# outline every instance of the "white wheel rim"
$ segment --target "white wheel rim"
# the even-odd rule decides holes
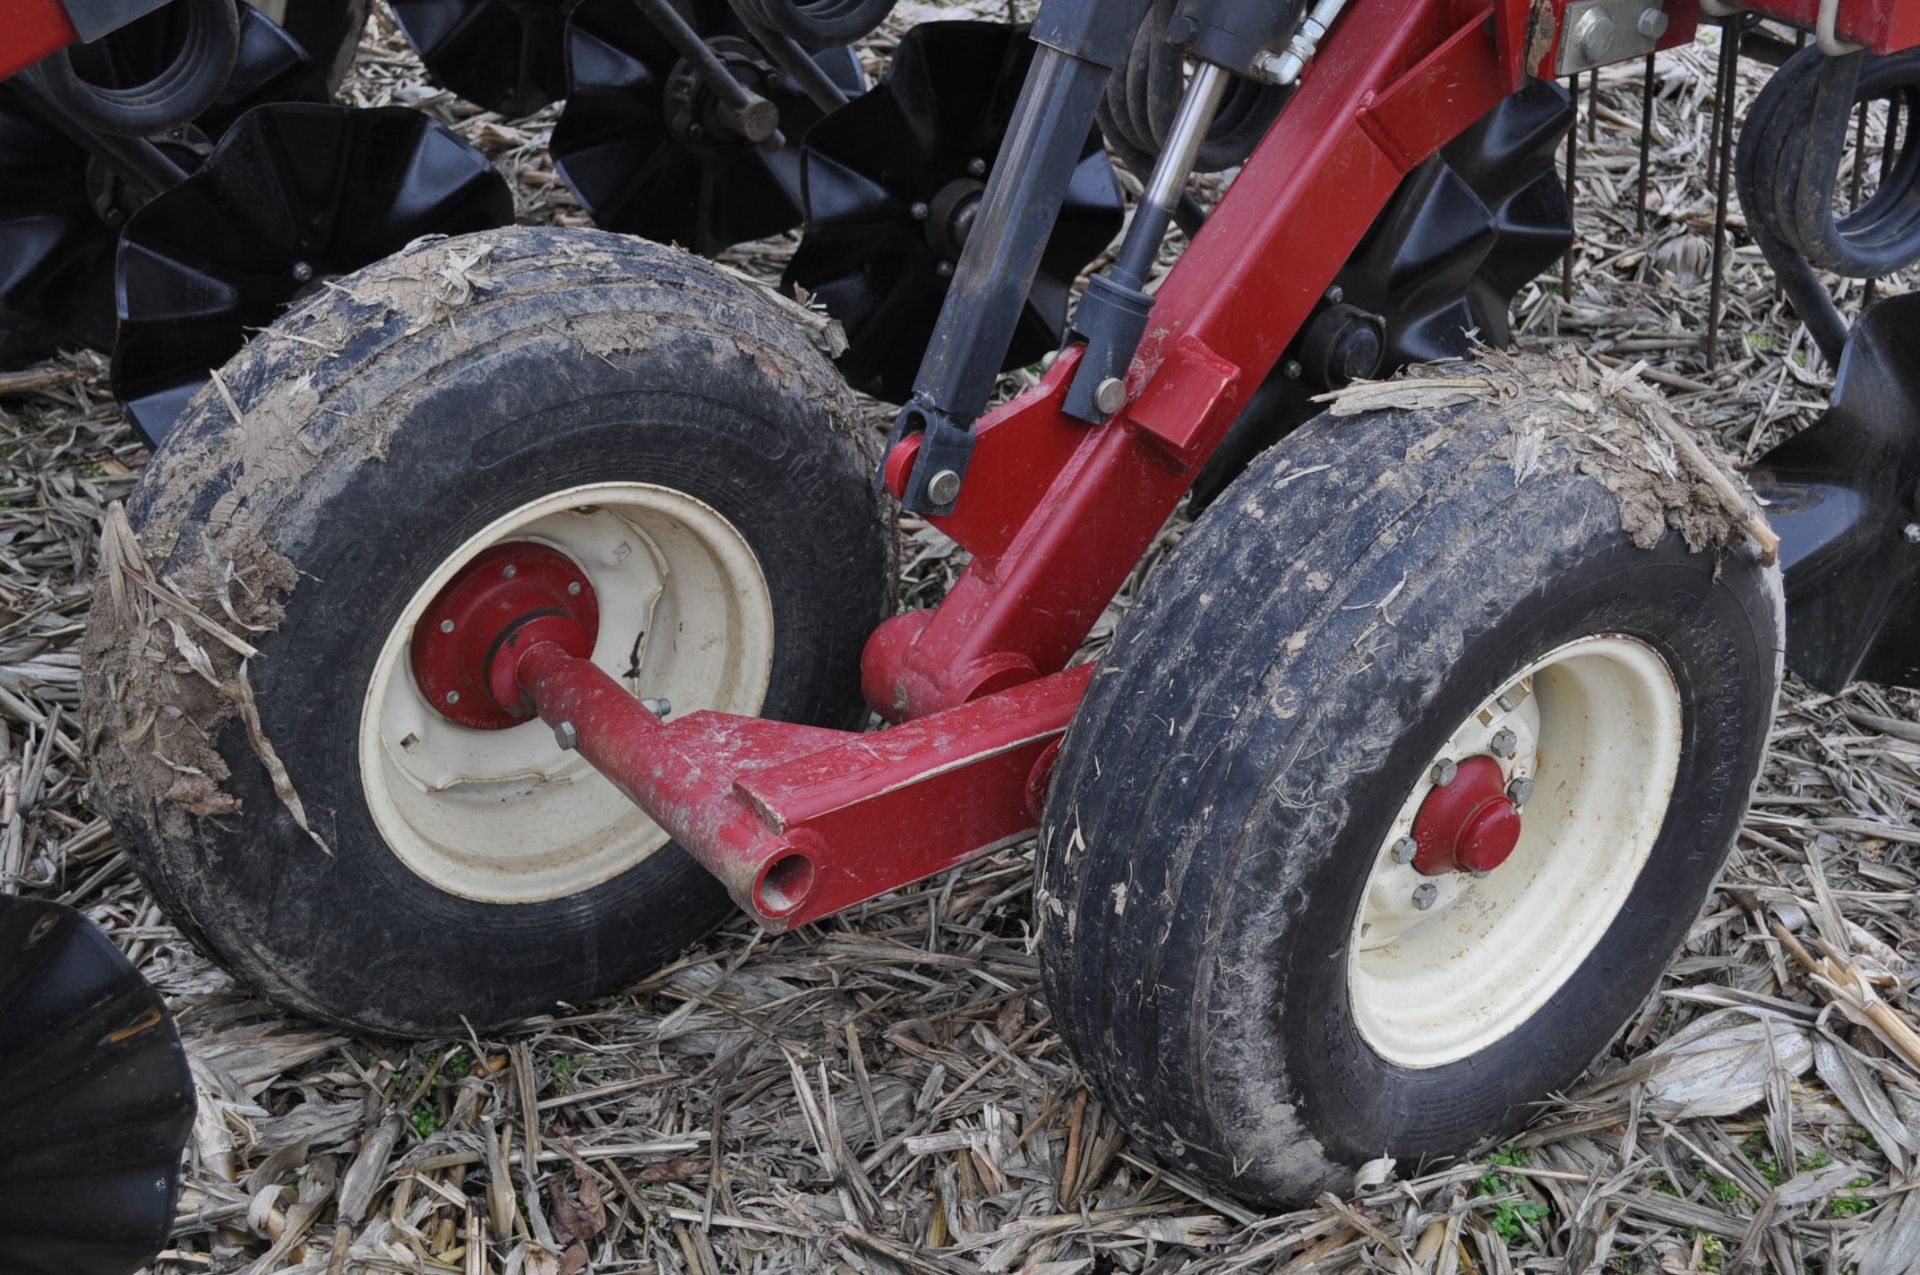
[[[538,719],[499,731],[460,727],[436,711],[416,686],[408,653],[412,629],[447,582],[482,550],[507,541],[535,542],[566,554],[587,576],[599,600],[600,628],[592,659],[636,695],[669,699],[675,718],[703,708],[752,716],[761,710],[770,677],[774,634],[772,602],[758,560],[738,530],[711,507],[683,493],[648,483],[600,483],[573,487],[520,506],[465,542],[418,588],[386,638],[363,702],[359,735],[359,772],[372,817],[389,847],[415,873],[442,891],[483,902],[522,904],[567,897],[606,882],[633,868],[667,842],[666,834],[576,753],[560,749],[550,729]]]
[[[1361,1036],[1379,1056],[1405,1068],[1431,1068],[1467,1058],[1504,1038],[1540,1009],[1572,976],[1612,924],[1639,877],[1665,819],[1679,763],[1683,715],[1677,685],[1663,657],[1638,639],[1611,635],[1586,638],[1558,648],[1523,669],[1461,724],[1435,761],[1485,754],[1499,729],[1511,729],[1516,739],[1502,764],[1507,777],[1531,777],[1535,788],[1523,804],[1521,837],[1509,859],[1482,877],[1460,871],[1431,877],[1395,860],[1393,845],[1407,834],[1433,785],[1431,764],[1407,796],[1379,853],[1354,923],[1347,962],[1350,1003]],[[1434,888],[1429,907],[1414,903],[1421,886]]]

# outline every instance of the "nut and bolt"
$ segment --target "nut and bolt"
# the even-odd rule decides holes
[[[987,162],[982,158],[976,157],[968,161],[967,169],[972,176],[979,177],[984,176],[988,170]]]
[[[927,495],[936,505],[950,505],[957,497],[961,488],[961,476],[955,471],[949,469],[936,472],[927,483]]]
[[[641,699],[641,705],[658,718],[665,719],[673,710],[670,701],[663,697],[650,697]]]
[[[1911,544],[1920,544],[1920,523],[1908,523],[1903,530],[1903,535],[1906,541]]]
[[[292,276],[297,282],[304,283],[309,281],[313,278],[314,272],[313,267],[304,260],[294,263],[291,269]]]
[[[1418,909],[1423,911],[1431,909],[1437,899],[1438,889],[1433,883],[1423,883],[1415,888],[1412,895],[1413,904]]]
[[[1331,305],[1341,304],[1344,300],[1344,289],[1337,284],[1329,288],[1325,295],[1325,300]]]
[[[1495,732],[1490,741],[1490,750],[1498,757],[1510,756],[1516,747],[1518,741],[1516,733],[1512,730],[1507,728],[1502,728]]]
[[[576,729],[570,721],[563,721],[554,726],[554,736],[556,744],[563,750],[571,751],[576,749],[578,744],[578,738]]]
[[[923,221],[927,219],[930,213],[930,206],[924,202],[915,202],[910,209],[910,214],[914,220]]]
[[[1520,697],[1515,691],[1505,691],[1498,696],[1496,702],[1503,711],[1511,712],[1522,702]]]
[[[1418,847],[1416,842],[1411,836],[1401,836],[1393,842],[1390,851],[1393,862],[1397,864],[1404,865],[1412,863],[1416,856]]]
[[[449,634],[455,631],[455,621],[449,618],[441,621],[439,627],[440,631],[444,634]]]
[[[1442,759],[1434,764],[1430,772],[1430,778],[1435,786],[1444,787],[1452,783],[1456,777],[1458,769],[1457,763],[1450,759]]]
[[[518,572],[517,566],[513,564],[507,564],[503,569],[502,574],[503,578],[512,579],[516,577]]]
[[[451,690],[446,693],[444,700],[449,705],[454,705],[458,703],[460,699],[460,693],[456,690]]]
[[[1094,398],[1096,407],[1104,414],[1110,416],[1120,411],[1126,402],[1126,386],[1124,380],[1114,377],[1110,377],[1101,381],[1096,388]]]
[[[1590,9],[1576,23],[1572,34],[1577,47],[1582,56],[1590,61],[1599,62],[1609,52],[1614,30],[1612,18],[1604,12]]]
[[[582,584],[578,581],[571,581],[567,587],[567,592],[569,596],[578,596],[582,590]]]
[[[1534,788],[1534,781],[1528,776],[1516,776],[1509,783],[1506,790],[1508,798],[1516,805],[1523,805],[1530,797]]]
[[[1642,11],[1636,24],[1639,32],[1643,37],[1657,41],[1664,36],[1669,26],[1669,18],[1662,9],[1650,7]]]

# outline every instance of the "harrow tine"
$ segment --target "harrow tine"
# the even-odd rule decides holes
[[[1598,67],[1588,72],[1589,98],[1587,120],[1587,134],[1589,143],[1597,141],[1597,110],[1599,102]]]
[[[1714,125],[1720,161],[1715,176],[1716,197],[1706,356],[1708,371],[1718,369],[1719,335],[1723,299],[1733,131],[1732,122],[1740,49],[1744,25],[1738,18],[1722,24],[1721,72]]]
[[[1581,102],[1580,76],[1577,72],[1571,77],[1570,86],[1574,116],[1574,123],[1567,133],[1566,191],[1569,208],[1577,211],[1577,193],[1578,145],[1579,139],[1578,114]],[[1562,297],[1564,302],[1571,302],[1574,261],[1578,240],[1577,230],[1563,258],[1562,279]]]
[[[1655,53],[1647,53],[1643,69],[1642,111],[1639,144],[1638,197],[1636,212],[1636,233],[1643,236],[1646,230],[1649,185],[1651,137],[1655,91]]]

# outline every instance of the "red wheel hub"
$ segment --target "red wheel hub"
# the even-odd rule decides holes
[[[526,721],[534,712],[514,681],[515,653],[539,642],[556,642],[574,657],[590,657],[597,638],[599,618],[596,596],[584,572],[565,554],[532,542],[512,542],[487,548],[464,567],[435,598],[413,631],[410,653],[413,674],[420,691],[439,712],[460,725],[483,730],[503,729]]]
[[[1435,787],[1423,802],[1415,818],[1413,835],[1417,848],[1413,866],[1424,875],[1441,875],[1455,871],[1488,872],[1504,863],[1516,846],[1522,829],[1521,813],[1505,792],[1505,777],[1497,760],[1483,754],[1461,761],[1451,783]]]

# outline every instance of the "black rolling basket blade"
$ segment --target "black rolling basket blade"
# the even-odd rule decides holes
[[[119,332],[113,358],[113,388],[142,436],[155,445],[210,374],[241,348],[251,331],[269,324],[298,299],[330,278],[369,265],[423,235],[464,233],[507,224],[514,214],[509,188],[483,155],[431,117],[408,109],[287,104],[259,107],[242,118],[190,179],[143,207],[126,225],[117,261]]]
[[[897,403],[909,395],[965,241],[965,231],[1012,116],[1034,49],[1023,28],[984,21],[922,23],[903,36],[885,82],[815,125],[804,145],[803,180],[808,221],[783,283],[811,293],[844,326],[849,344],[839,364],[854,386]],[[1079,274],[1118,234],[1125,214],[1122,196],[1097,133],[1091,132],[1013,339],[1006,368],[1025,366],[1061,344],[1072,285]]]
[[[122,224],[139,207],[139,198],[65,133],[34,115],[0,86],[0,368],[22,367],[64,345],[108,350],[114,337],[113,247]],[[333,60],[338,50],[329,44],[316,56],[294,36],[251,8],[242,9],[241,47],[234,71],[218,102],[180,136],[156,143],[177,163],[190,170],[237,117],[257,104],[286,101],[324,101],[330,91],[322,62]],[[76,54],[84,75],[99,83],[140,83],[165,68],[178,37],[175,12],[164,8]],[[352,6],[337,0],[303,0],[306,25],[320,36],[344,41],[354,34],[345,18]]]
[[[769,149],[741,139],[716,118],[711,93],[631,0],[585,0],[575,11],[567,40],[572,93],[550,140],[557,170],[599,226],[712,255],[731,245],[783,233],[802,221],[799,141],[822,118],[820,109],[752,44],[724,2],[683,6],[683,15],[745,85],[777,106],[783,145]],[[851,96],[866,86],[853,50],[839,46],[812,55],[832,81]]]
[[[128,1275],[160,1250],[172,1226],[180,1179],[180,1157],[194,1117],[193,1084],[178,1032],[158,993],[143,980],[107,936],[70,907],[0,894],[0,1269],[11,1275]]]
[[[393,15],[435,82],[481,107],[511,117],[525,116],[567,95],[564,43],[571,0],[389,0]]]
[[[1920,688],[1920,359],[1920,294],[1903,294],[1874,304],[1855,324],[1842,351],[1830,407],[1817,422],[1764,455],[1749,477],[1781,542],[1780,559],[1787,602],[1788,667],[1823,691],[1837,693],[1855,678]]]

